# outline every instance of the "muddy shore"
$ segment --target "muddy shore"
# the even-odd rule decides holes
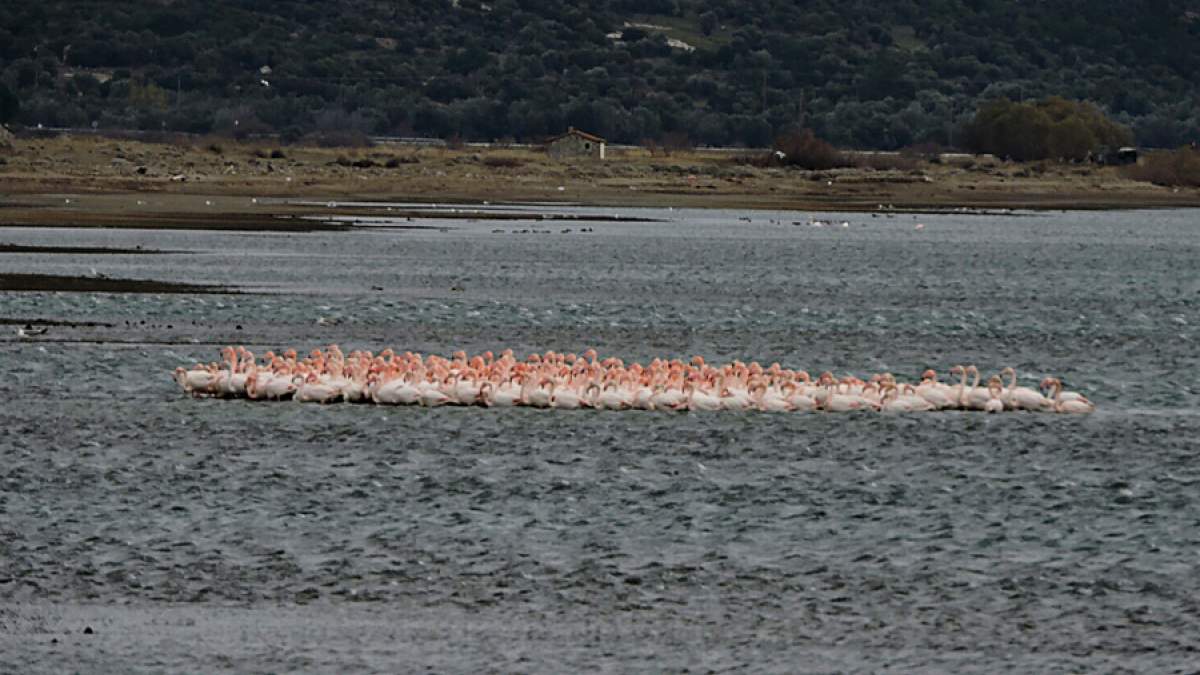
[[[819,171],[756,167],[731,154],[698,150],[654,156],[643,150],[614,150],[606,161],[555,162],[531,148],[420,148],[393,146],[357,148],[277,147],[228,139],[199,139],[171,144],[88,137],[21,138],[0,165],[0,225],[27,226],[194,228],[310,231],[339,226],[333,222],[315,222],[311,217],[322,212],[321,205],[298,206],[296,201],[340,199],[415,203],[551,203],[602,206],[652,206],[829,211],[941,211],[955,209],[1095,209],[1200,207],[1200,189],[1163,187],[1124,178],[1118,168],[1076,164],[1005,162],[990,158],[958,157],[935,162],[912,158],[884,159],[885,169],[860,168]],[[420,220],[437,218],[437,211],[414,209],[385,215]],[[115,198],[81,207],[71,195],[109,195]],[[477,218],[504,218],[502,214],[480,213]]]

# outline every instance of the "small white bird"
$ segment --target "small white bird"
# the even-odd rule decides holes
[[[48,329],[46,326],[39,329],[34,329],[31,324],[26,324],[25,326],[17,329],[17,336],[22,339],[27,339],[36,336],[42,335],[46,333]]]

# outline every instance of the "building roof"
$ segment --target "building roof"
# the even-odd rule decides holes
[[[569,127],[568,131],[558,136],[551,138],[549,142],[553,142],[569,136],[575,136],[597,143],[604,143],[606,142],[604,138],[585,132],[578,130],[573,127]]]

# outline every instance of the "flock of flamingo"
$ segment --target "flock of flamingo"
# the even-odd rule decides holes
[[[295,350],[267,352],[261,364],[244,346],[222,348],[222,361],[175,369],[174,380],[191,396],[326,403],[347,402],[421,406],[466,405],[579,409],[695,411],[737,410],[850,412],[855,411],[914,412],[944,410],[1015,411],[1090,413],[1096,408],[1082,393],[1064,391],[1060,379],[1045,377],[1037,390],[1018,385],[1016,371],[1007,367],[980,386],[981,373],[974,365],[952,367],[948,373],[959,381],[952,384],[940,382],[936,370],[926,370],[918,383],[901,382],[890,373],[874,374],[867,380],[824,372],[814,381],[806,371],[737,361],[713,367],[698,355],[688,361],[655,359],[645,366],[615,358],[600,359],[591,348],[581,355],[546,352],[518,360],[510,349],[497,356],[490,351],[473,357],[459,350],[449,358],[415,353],[353,351],[346,355],[335,344],[301,358]]]

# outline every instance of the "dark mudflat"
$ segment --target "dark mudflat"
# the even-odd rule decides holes
[[[90,247],[21,245],[15,244],[0,244],[0,253],[58,254],[123,255],[151,255],[184,253],[179,251],[168,251],[137,248],[133,249],[125,248]]]
[[[352,228],[350,224],[289,215],[265,213],[89,213],[42,209],[28,211],[17,217],[10,217],[0,223],[0,227],[44,227],[182,230],[237,231],[254,232],[292,232],[299,233],[346,230]]]
[[[231,293],[230,289],[224,287],[149,280],[34,274],[0,274],[0,291],[9,292],[86,292],[109,293],[181,293],[186,294]]]

